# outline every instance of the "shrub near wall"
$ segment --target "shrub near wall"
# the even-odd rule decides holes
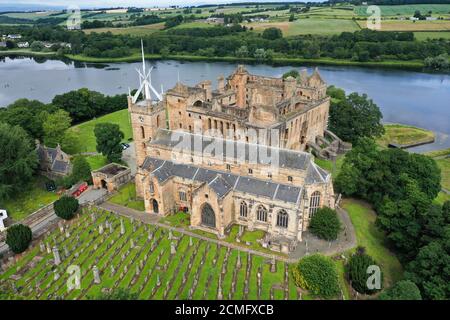
[[[340,292],[338,276],[333,261],[328,257],[323,256],[319,254],[315,254],[301,259],[297,266],[293,272],[294,280],[297,286],[310,291],[313,294],[321,298],[330,299],[337,298]]]
[[[315,235],[320,238],[329,241],[336,240],[341,229],[341,224],[336,212],[336,211],[331,209],[327,207],[323,207],[316,212],[311,219],[309,227],[310,231]]]
[[[21,253],[27,249],[32,239],[32,232],[29,226],[18,224],[12,226],[7,229],[6,242],[11,250],[15,253]]]
[[[59,199],[60,200],[55,201],[54,206],[55,214],[59,217],[63,219],[68,220],[72,218],[77,210],[78,210],[79,204],[78,200],[72,197],[68,196],[64,196]]]
[[[370,265],[377,265],[374,259],[365,253],[365,249],[359,246],[356,253],[351,256],[346,267],[347,275],[352,287],[358,292],[364,294],[372,294],[379,290],[375,289],[369,289],[367,282],[368,278],[372,275],[367,272]],[[382,284],[382,279],[380,274],[380,284]]]

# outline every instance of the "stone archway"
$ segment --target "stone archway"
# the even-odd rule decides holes
[[[159,213],[159,207],[158,203],[156,199],[152,199],[152,204],[153,212],[155,213]]]
[[[216,228],[216,220],[214,211],[212,207],[207,203],[206,203],[202,206],[201,215],[201,224],[207,227],[214,228]]]

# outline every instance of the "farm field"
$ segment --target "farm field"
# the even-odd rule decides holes
[[[414,35],[417,40],[422,41],[429,39],[439,39],[443,38],[444,39],[450,39],[450,31],[446,32],[441,32],[443,31],[439,32],[414,32]]]
[[[425,21],[417,21],[415,22],[407,20],[381,20],[381,31],[450,31],[450,20]],[[357,22],[361,28],[365,28],[367,23],[365,20],[361,21],[357,21]]]
[[[95,125],[98,123],[103,123],[108,122],[113,123],[119,125],[121,130],[124,134],[124,142],[129,141],[132,137],[132,131],[131,126],[129,120],[128,109],[124,109],[103,116],[80,124],[74,126],[69,129],[75,132],[78,137],[78,145],[76,148],[76,153],[89,152],[96,152],[96,140],[94,132]]]
[[[123,28],[116,28],[112,27],[106,28],[84,29],[83,31],[88,34],[95,32],[97,33],[110,32],[113,34],[117,35],[130,34],[128,35],[142,36],[150,34],[158,31],[164,28],[164,23],[158,23],[156,24],[147,25],[139,26],[134,26]]]
[[[58,228],[53,231],[37,246],[28,250],[19,261],[0,276],[0,282],[14,284],[18,295],[26,299],[84,299],[95,298],[101,293],[112,289],[125,288],[138,295],[139,299],[216,299],[222,294],[224,299],[297,299],[297,291],[290,275],[288,264],[280,261],[275,261],[276,271],[271,273],[271,260],[260,256],[252,255],[196,238],[169,231],[169,229],[146,225],[93,208],[91,212],[85,211],[80,217],[65,223],[63,232]],[[81,279],[80,289],[68,290],[66,284],[70,276],[66,271],[70,265],[80,267]],[[61,260],[60,265],[55,265],[51,247],[58,249]],[[94,265],[98,270],[98,282],[94,281]],[[258,282],[258,273],[262,276]]]
[[[274,27],[280,28],[282,31],[284,36],[291,36],[309,34],[337,34],[343,32],[353,32],[359,30],[359,26],[352,20],[336,19],[300,19],[293,22],[284,21],[282,22],[253,23],[245,24],[249,27],[253,27],[255,31],[260,32],[267,28]]]
[[[416,11],[420,11],[423,15],[431,11],[433,16],[437,14],[450,14],[450,4],[416,4],[414,5],[394,5],[392,6],[388,5],[384,5],[380,6],[382,16],[391,16],[404,15],[409,16],[413,15]],[[360,16],[367,16],[367,6],[356,6],[355,9],[355,13]]]

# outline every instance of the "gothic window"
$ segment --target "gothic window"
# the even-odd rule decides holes
[[[152,193],[154,193],[154,186],[152,182],[150,182],[149,187],[149,191]]]
[[[293,181],[293,177],[292,176],[288,176],[288,181],[291,182]]]
[[[211,129],[212,125],[211,123],[211,119],[209,117],[208,122],[208,129]]]
[[[230,164],[226,164],[226,168],[228,172],[229,171],[231,170],[231,165]]]
[[[206,202],[203,206],[201,216],[201,221],[202,225],[209,227],[215,228],[216,226],[215,215],[214,211],[211,206],[207,203]]]
[[[320,206],[320,192],[318,191],[314,191],[316,192],[312,193],[310,200],[309,212],[309,216],[311,217],[316,213]]]
[[[286,228],[288,227],[288,215],[286,211],[284,210],[282,210],[278,212],[277,217],[277,221],[276,225],[279,227]]]
[[[267,222],[267,211],[265,207],[261,205],[260,205],[257,210],[257,220],[263,222]]]
[[[240,205],[240,216],[243,217],[247,217],[248,209],[247,205],[245,201],[242,201]]]
[[[254,173],[253,172],[253,171],[250,167],[248,170],[249,175],[250,174]]]
[[[183,191],[179,191],[179,197],[180,201],[187,201],[186,193]]]
[[[143,126],[141,126],[141,135],[142,139],[145,139],[145,131]]]
[[[156,118],[156,126],[159,127],[160,125],[160,118],[159,114]]]

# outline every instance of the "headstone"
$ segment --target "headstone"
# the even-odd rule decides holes
[[[171,240],[172,238],[172,232],[170,229],[169,232],[168,239]]]
[[[219,276],[218,292],[217,297],[218,300],[222,300],[223,298],[221,283],[221,277]]]
[[[46,244],[47,252],[47,253],[51,253],[52,251],[51,247],[50,247],[49,243]]]
[[[64,246],[64,253],[65,257],[68,257],[70,254],[66,246]]]
[[[161,285],[159,273],[157,276],[157,280],[156,285],[159,287]]]
[[[237,267],[240,268],[241,266],[241,260],[240,251],[238,251],[237,262]]]
[[[68,229],[67,229],[65,233],[66,238],[69,238],[70,237],[70,233]]]
[[[99,284],[101,283],[99,271],[98,267],[95,265],[94,264],[93,269],[94,282],[95,284]]]
[[[134,248],[135,247],[134,240],[132,239],[130,239],[130,248]]]
[[[189,246],[192,246],[193,245],[193,241],[191,236],[189,239]]]
[[[110,234],[112,234],[114,230],[112,223],[109,223],[109,230]]]
[[[104,230],[103,228],[103,224],[100,224],[99,227],[99,233],[100,235],[103,234]]]
[[[152,232],[148,232],[148,240],[151,241],[153,236]]]
[[[53,248],[54,264],[57,265],[61,264],[61,260],[58,248],[55,245]]]
[[[124,223],[122,218],[120,221],[120,233],[121,235],[125,234],[125,228]]]
[[[114,276],[115,272],[115,269],[113,264],[110,265],[111,276]]]
[[[55,268],[54,273],[54,281],[57,281],[59,278],[60,277],[58,272]]]
[[[171,243],[171,252],[172,256],[174,254],[176,254],[176,250],[175,245],[172,241]]]
[[[42,253],[45,252],[46,248],[45,244],[42,242],[40,244],[40,250]]]
[[[274,273],[276,272],[276,261],[274,256],[272,257],[271,266],[271,272]]]

